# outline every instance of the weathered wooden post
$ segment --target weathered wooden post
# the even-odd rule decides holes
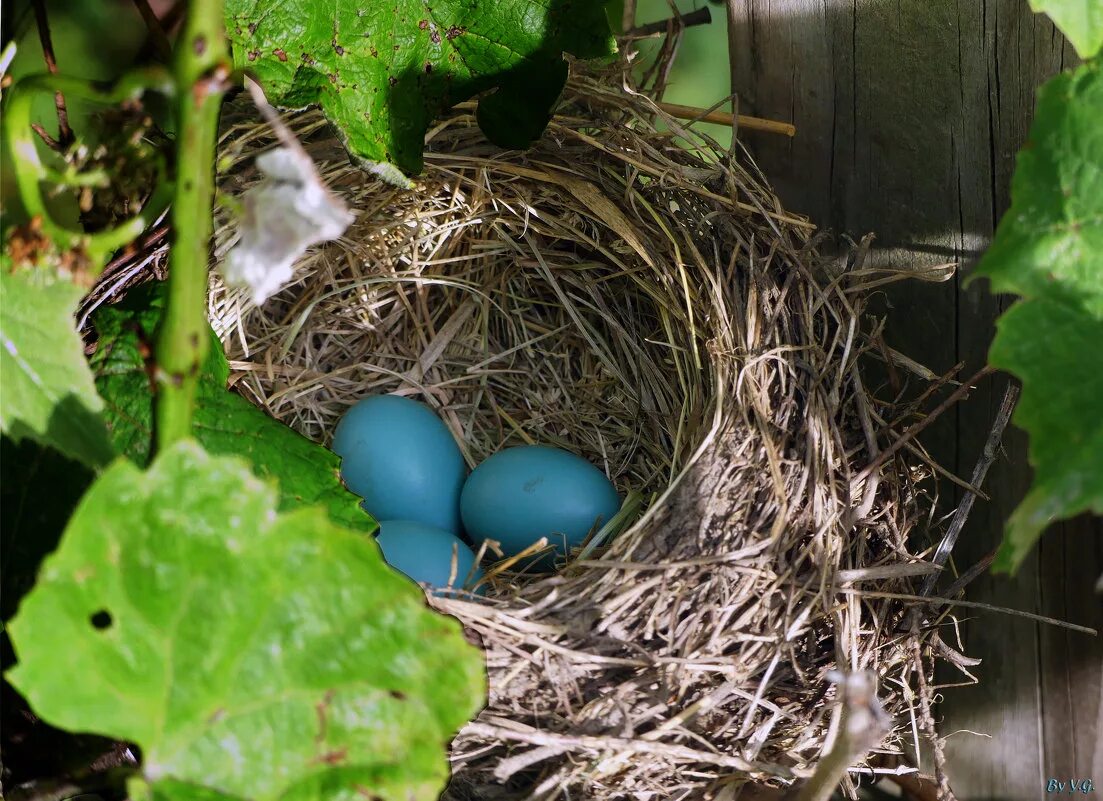
[[[983,284],[962,288],[962,278],[991,237],[1000,215],[1007,209],[1014,155],[1027,136],[1037,85],[1074,62],[1075,54],[1045,16],[1032,14],[1025,0],[926,0],[922,2],[815,0],[731,0],[736,20],[731,37],[742,112],[794,121],[799,134],[793,139],[743,134],[787,206],[837,233],[877,233],[875,258],[918,267],[953,261],[963,266],[957,277],[943,284],[909,283],[889,291],[891,341],[900,350],[939,372],[963,361],[966,376],[983,363],[993,332],[993,321],[1010,300],[991,295]],[[948,691],[941,709],[943,735],[965,729],[990,733],[990,739],[959,732],[946,745],[956,793],[963,799],[1040,799],[1050,778],[1103,778],[1103,646],[1098,638],[984,612],[982,620],[963,625],[966,652],[985,661],[976,669],[981,685]],[[1079,520],[1055,527],[1015,578],[981,576],[966,597],[1103,628],[1103,604],[1092,588],[1103,567],[1103,531],[1097,521]],[[1012,428],[1004,439],[1007,458],[994,465],[986,486],[992,501],[978,504],[953,555],[963,569],[998,545],[1002,524],[1024,493],[1029,477],[1024,434]],[[981,449],[1004,390],[1004,377],[984,382],[969,400],[933,427],[926,444],[944,467],[966,477]],[[942,491],[951,507],[955,487],[944,482]]]

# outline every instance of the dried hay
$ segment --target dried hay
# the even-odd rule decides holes
[[[286,116],[331,185],[359,215],[342,240],[316,249],[298,267],[296,283],[259,309],[214,281],[209,311],[227,348],[238,391],[303,434],[327,443],[342,412],[366,394],[396,392],[425,401],[449,424],[471,465],[502,447],[533,441],[568,448],[605,469],[622,493],[642,493],[642,515],[554,575],[537,578],[495,571],[486,599],[433,599],[485,646],[492,693],[486,710],[453,742],[451,798],[728,799],[746,782],[782,784],[809,773],[832,733],[830,669],[873,671],[898,728],[878,750],[896,754],[916,733],[917,642],[927,654],[927,628],[911,629],[908,600],[923,569],[911,534],[926,507],[913,482],[925,473],[912,446],[874,463],[912,408],[880,401],[863,386],[859,363],[891,354],[863,318],[864,291],[892,277],[863,268],[861,248],[847,262],[818,256],[810,224],[784,211],[745,151],[736,158],[606,78],[576,75],[544,138],[528,152],[503,152],[484,141],[469,105],[459,107],[429,132],[425,171],[411,192],[382,184],[351,164],[317,111]],[[251,158],[274,142],[269,130],[248,116],[223,134],[227,192],[237,193],[257,179]],[[232,245],[230,228],[221,228],[216,259]]]

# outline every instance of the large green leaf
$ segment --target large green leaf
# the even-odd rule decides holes
[[[399,182],[402,176],[389,165],[411,174],[421,171],[424,135],[430,123],[445,108],[489,89],[498,89],[478,119],[489,139],[510,148],[528,142],[542,131],[566,77],[562,56],[565,51],[582,58],[604,57],[615,50],[603,3],[592,0],[443,0],[430,4],[422,0],[335,0],[327,4],[308,0],[226,0],[226,18],[236,66],[255,73],[273,103],[294,108],[320,102],[326,116],[338,126],[354,156],[377,165],[381,174]]]
[[[73,315],[83,292],[66,280],[45,281],[33,270],[0,271],[0,428],[17,442],[28,437],[93,467],[104,465],[115,456],[101,415],[102,405],[84,356],[83,344],[76,330]]]
[[[1017,375],[1023,382],[1022,398],[1013,420],[1030,434],[1030,458],[1036,472],[1033,488],[1009,521],[997,568],[1015,569],[1050,522],[1090,510],[1103,514],[1103,69],[1099,63],[1089,63],[1072,72],[1058,76],[1039,89],[1036,117],[1027,144],[1020,153],[1012,183],[1012,205],[1000,224],[993,242],[976,272],[990,279],[994,290],[1024,296],[998,322],[998,332],[989,355],[990,362]]]
[[[111,465],[88,491],[9,628],[18,661],[7,677],[46,722],[72,730],[95,732],[139,745],[145,793],[167,799],[195,798],[413,801],[437,798],[447,774],[446,744],[484,699],[485,676],[479,651],[466,643],[457,621],[429,610],[418,587],[386,566],[373,539],[335,526],[319,508],[276,514],[276,489],[251,475],[244,460],[207,455],[195,442],[182,442],[160,455],[145,473],[126,459]]]
[[[1033,11],[1046,13],[1073,45],[1082,58],[1090,58],[1103,49],[1103,4],[1098,0],[1030,0],[1030,5]]]
[[[200,381],[193,434],[211,454],[239,455],[249,460],[258,476],[277,479],[281,494],[280,509],[287,510],[304,504],[325,506],[334,522],[363,531],[375,530],[375,521],[359,506],[360,500],[342,485],[339,472],[339,457],[265,414],[243,398],[225,389],[229,371],[222,348],[212,332],[211,350]],[[135,293],[135,297],[123,307],[103,308],[93,321],[100,339],[93,361],[98,390],[107,403],[105,411],[117,450],[144,466],[151,456],[154,396],[145,360],[160,320],[162,303],[158,286],[151,291]]]

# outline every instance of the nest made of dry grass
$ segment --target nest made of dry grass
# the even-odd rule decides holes
[[[809,772],[831,734],[829,669],[872,670],[897,728],[878,751],[897,754],[916,729],[915,691],[925,633],[906,627],[918,558],[912,533],[926,508],[913,483],[922,471],[906,448],[869,470],[908,411],[877,400],[863,384],[862,358],[889,353],[862,316],[866,288],[886,280],[854,258],[829,263],[817,254],[810,224],[784,211],[745,151],[735,157],[660,113],[649,99],[603,77],[576,74],[545,136],[528,152],[503,152],[485,142],[467,105],[452,112],[428,133],[425,171],[411,191],[383,184],[351,163],[317,111],[286,116],[331,185],[358,215],[341,240],[316,249],[298,266],[295,283],[260,308],[214,281],[210,315],[227,348],[238,391],[303,434],[325,443],[347,407],[367,394],[397,392],[427,402],[448,422],[471,465],[504,446],[535,441],[565,447],[603,467],[622,493],[641,492],[645,508],[626,530],[548,577],[495,573],[485,599],[433,599],[483,644],[490,678],[490,704],[453,743],[451,798],[675,799],[729,797],[746,782],[784,784]],[[238,193],[257,179],[251,158],[274,143],[269,131],[251,117],[227,128],[221,143],[230,166],[222,190]],[[231,227],[222,228],[215,260],[233,244]]]

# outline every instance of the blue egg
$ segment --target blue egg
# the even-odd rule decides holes
[[[461,495],[461,516],[468,535],[475,544],[487,538],[499,541],[506,556],[515,555],[542,537],[547,537],[560,557],[582,543],[591,529],[605,524],[618,512],[621,504],[614,486],[601,471],[580,457],[559,449],[542,446],[520,446],[501,451],[485,460],[468,477]],[[543,558],[533,567],[550,570],[554,559]]]
[[[425,405],[396,395],[381,395],[360,400],[346,412],[336,428],[332,448],[342,458],[341,475],[349,489],[364,499],[362,505],[376,520],[412,520],[458,533],[460,529],[459,498],[466,473],[466,466],[458,445],[444,423]]]
[[[377,540],[387,563],[415,581],[439,588],[473,586],[484,574],[476,565],[474,552],[454,534],[440,528],[409,520],[387,520],[381,522]],[[450,585],[449,581],[453,567],[453,553],[455,553],[455,577]],[[483,593],[481,586],[476,592]]]

